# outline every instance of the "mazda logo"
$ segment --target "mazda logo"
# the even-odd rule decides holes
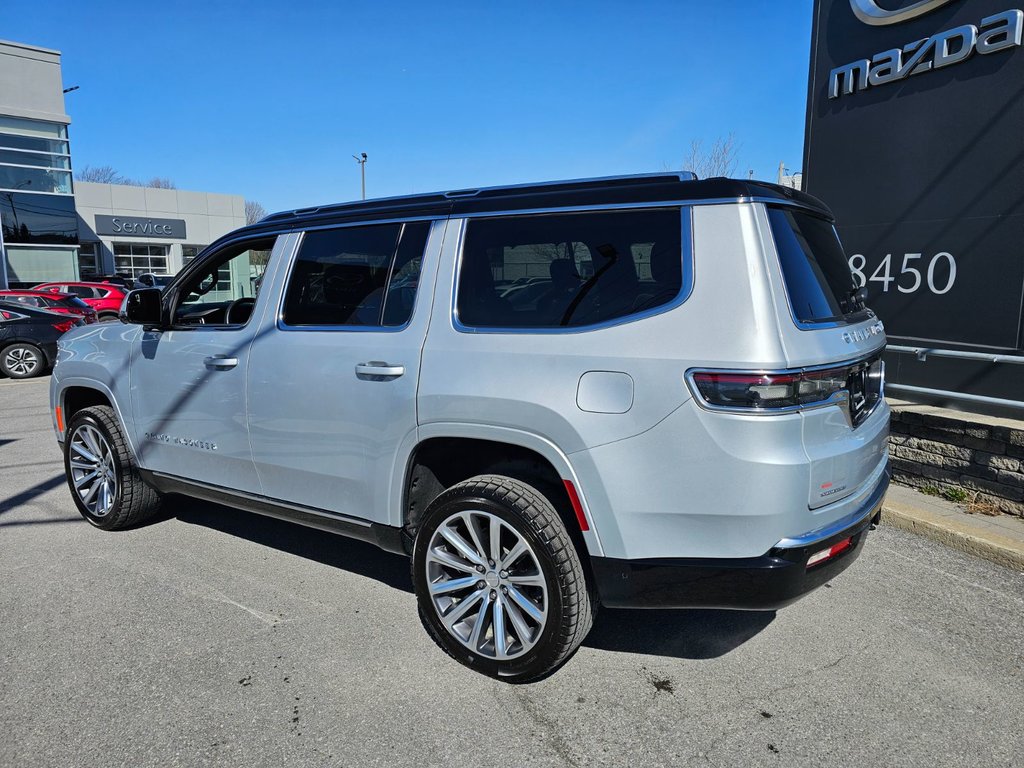
[[[888,10],[880,7],[876,0],[850,0],[851,7],[856,17],[862,22],[876,26],[890,25],[902,23],[928,13],[952,2],[954,0],[919,0],[902,9],[894,10]]]

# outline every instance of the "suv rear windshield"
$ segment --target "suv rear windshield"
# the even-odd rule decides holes
[[[865,309],[856,298],[857,287],[838,236],[830,221],[807,212],[788,208],[770,208],[768,213],[793,314],[799,323],[814,323],[841,320],[852,321],[854,315],[865,314]]]

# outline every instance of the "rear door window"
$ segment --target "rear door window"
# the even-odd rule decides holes
[[[844,251],[833,224],[824,218],[798,209],[769,207],[768,214],[793,315],[799,323],[818,323],[834,321],[852,321],[866,315],[866,308],[856,300],[857,288]]]
[[[488,328],[557,328],[590,326],[638,314],[674,302],[685,284],[681,209],[668,209],[518,216],[469,220],[460,268],[456,308],[462,326]]]

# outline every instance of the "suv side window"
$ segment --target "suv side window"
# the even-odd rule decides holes
[[[276,236],[229,245],[209,256],[195,272],[191,272],[177,292],[176,304],[172,312],[175,326],[213,325],[244,326],[249,321]]]
[[[285,292],[283,322],[290,326],[402,326],[411,316],[420,270],[420,265],[430,225],[427,221],[349,227],[305,232]]]
[[[456,309],[459,322],[466,327],[523,328],[548,328],[588,326],[618,319],[668,304],[678,297],[684,285],[683,214],[678,208],[472,219],[468,222],[458,281]]]

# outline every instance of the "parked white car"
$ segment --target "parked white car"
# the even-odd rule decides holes
[[[589,630],[598,606],[777,609],[836,576],[858,556],[888,484],[888,409],[882,396],[882,325],[864,305],[824,204],[793,189],[746,181],[651,175],[472,190],[343,204],[274,215],[220,239],[165,288],[131,292],[119,323],[76,329],[62,339],[50,394],[74,504],[92,525],[111,530],[139,524],[156,513],[163,493],[182,493],[374,542],[387,550],[410,554],[420,613],[431,636],[458,662],[509,681],[528,681],[549,673],[572,654]],[[542,273],[543,294],[518,303],[501,295],[512,282]],[[249,278],[256,263],[267,266],[258,285]]]

